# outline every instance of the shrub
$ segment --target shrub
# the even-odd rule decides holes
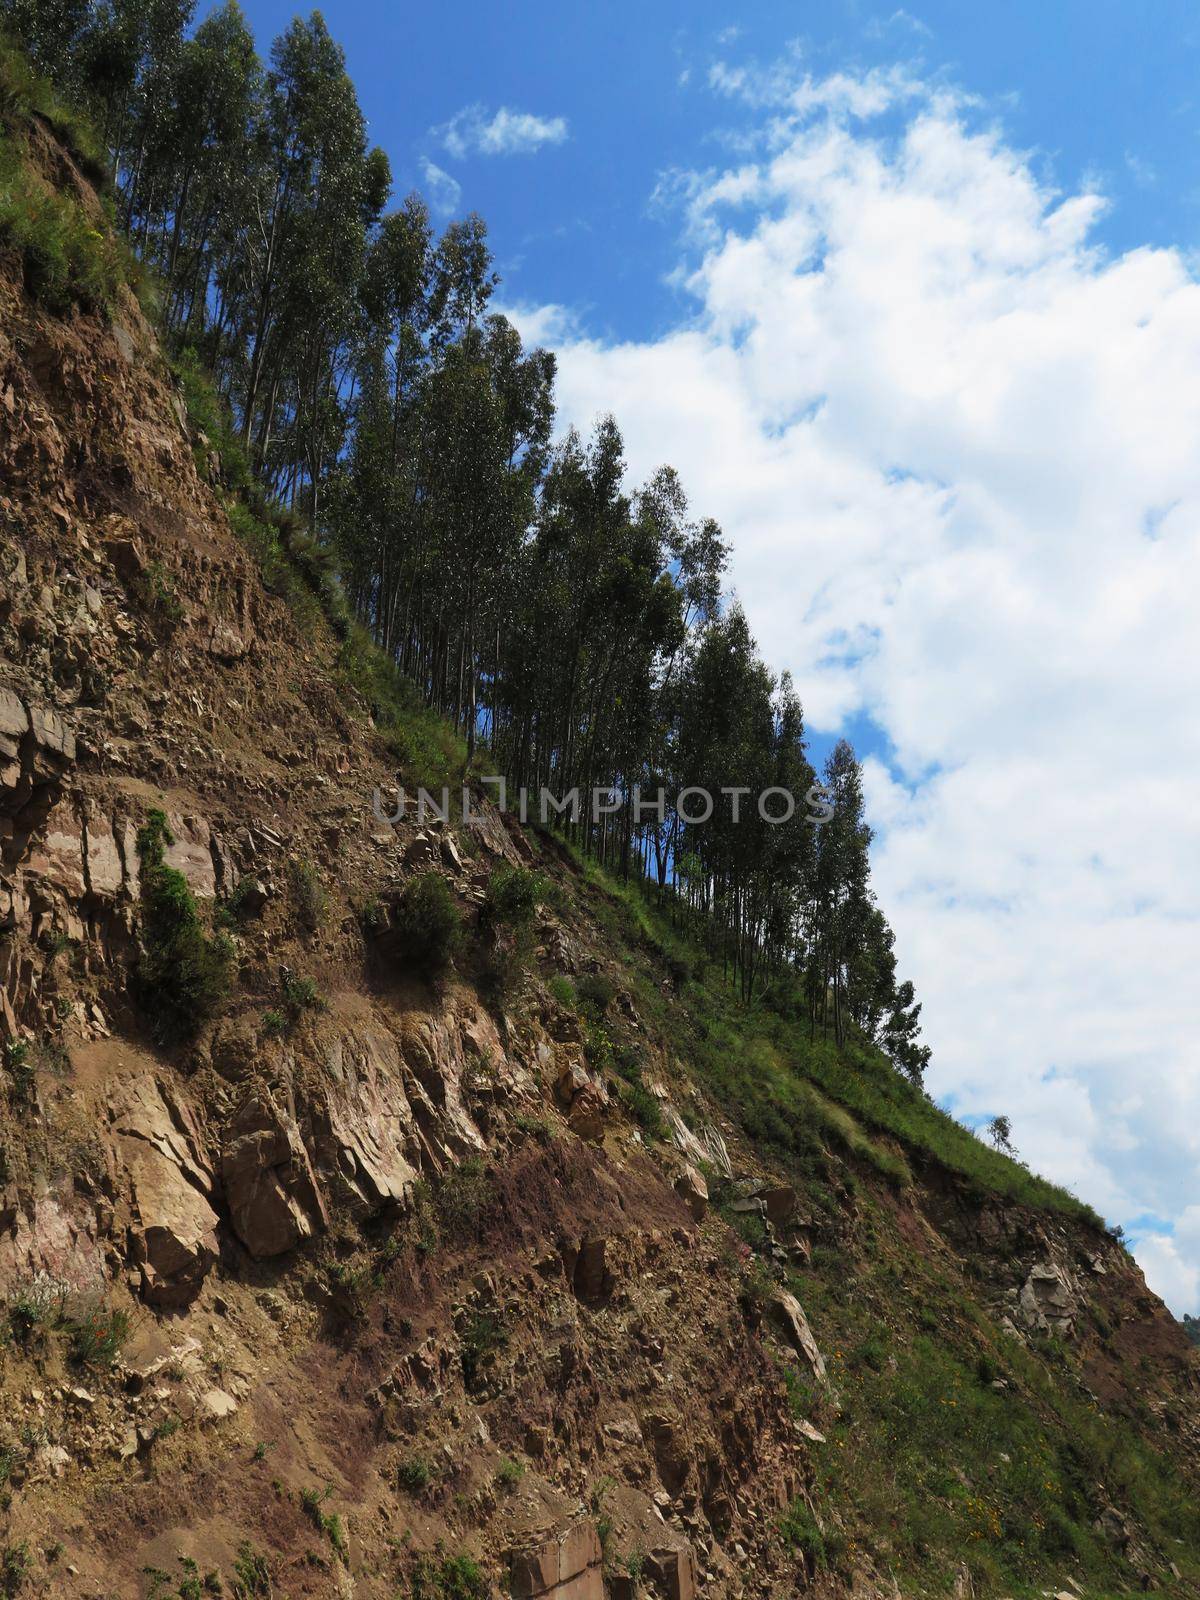
[[[439,1561],[424,1556],[419,1558],[414,1568],[410,1583],[411,1600],[487,1600],[489,1588],[484,1574],[476,1560],[464,1555],[444,1557]]]
[[[554,976],[549,980],[548,989],[551,995],[558,1004],[566,1009],[575,1010],[578,998],[575,987],[566,976],[560,974]]]
[[[496,1473],[496,1484],[502,1488],[507,1489],[513,1488],[519,1483],[525,1469],[522,1464],[508,1457],[501,1464]]]
[[[508,1335],[498,1317],[491,1312],[473,1311],[468,1316],[460,1336],[460,1356],[465,1385],[470,1391],[479,1387],[483,1367],[488,1357],[505,1348],[508,1342]]]
[[[22,1542],[6,1545],[0,1551],[0,1583],[6,1596],[15,1596],[19,1594],[31,1572],[33,1564],[28,1542]]]
[[[29,1103],[34,1099],[36,1091],[36,1073],[28,1042],[24,1040],[12,1039],[4,1044],[4,1064],[10,1080],[12,1098],[19,1103]]]
[[[98,1303],[83,1310],[66,1324],[70,1338],[70,1359],[75,1365],[89,1367],[106,1367],[112,1365],[128,1337],[130,1326],[129,1315],[123,1310]]]
[[[804,1558],[810,1569],[815,1570],[826,1565],[827,1555],[824,1536],[812,1512],[803,1500],[797,1498],[779,1520],[779,1532],[784,1543]]]
[[[508,927],[516,929],[527,927],[532,920],[539,900],[544,893],[545,886],[541,877],[523,868],[503,866],[496,869],[489,879],[480,915],[482,925],[491,928]]]
[[[396,904],[393,923],[404,951],[413,965],[428,976],[436,976],[447,967],[461,944],[462,934],[461,914],[445,881],[434,871],[418,877],[406,885]]]
[[[580,978],[576,986],[580,1001],[601,1017],[607,1012],[616,994],[615,986],[607,976],[601,973],[589,973]]]
[[[164,863],[164,847],[173,842],[164,813],[152,810],[136,841],[140,860],[141,938],[142,950],[137,975],[142,1002],[152,1013],[152,1028],[159,1041],[171,1042],[193,1036],[204,1022],[216,1013],[228,992],[232,951],[225,937],[211,938],[205,933],[195,901],[182,874]]]
[[[10,1336],[22,1347],[28,1343],[35,1329],[42,1327],[52,1327],[61,1320],[67,1291],[63,1285],[44,1275],[39,1275],[15,1293],[7,1307],[7,1319]]]
[[[286,974],[281,985],[281,996],[288,1017],[294,1024],[305,1010],[323,1010],[326,1003],[312,979]]]
[[[254,1597],[270,1596],[272,1591],[272,1581],[266,1557],[255,1551],[248,1541],[243,1541],[240,1545],[234,1564],[234,1578],[231,1585],[232,1600],[254,1600]]]
[[[428,1462],[420,1457],[413,1457],[401,1463],[397,1470],[397,1485],[412,1495],[422,1495],[432,1483],[433,1474]]]
[[[436,1203],[440,1228],[447,1238],[459,1242],[475,1237],[478,1232],[480,1216],[492,1195],[492,1184],[479,1158],[471,1157],[447,1173],[437,1191]]]
[[[315,933],[323,921],[327,908],[327,897],[314,867],[308,862],[294,862],[289,864],[288,875],[289,891],[301,925],[308,933]]]

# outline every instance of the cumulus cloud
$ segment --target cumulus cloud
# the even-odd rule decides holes
[[[763,107],[758,146],[736,169],[674,177],[688,218],[677,276],[696,302],[687,322],[653,342],[610,345],[585,337],[560,313],[542,312],[539,331],[557,335],[562,410],[581,426],[610,408],[621,421],[635,478],[667,459],[679,468],[698,508],[717,516],[735,541],[732,577],[770,662],[793,670],[812,725],[832,731],[850,717],[874,719],[889,758],[867,764],[877,890],[896,928],[902,972],[916,981],[935,1058],[928,1086],[966,1118],[1009,1113],[1023,1157],[1118,1220],[1164,1219],[1137,1247],[1153,1281],[1179,1311],[1198,1309],[1200,1225],[1193,1205],[1200,1139],[1194,975],[1200,962],[1200,663],[1194,615],[1200,575],[1200,291],[1183,251],[1145,247],[1111,258],[1094,241],[1106,198],[1093,188],[1058,194],[968,101],[898,72],[811,79],[792,61],[754,76],[717,73],[714,87]]]
[[[502,106],[490,116],[483,105],[475,104],[460,110],[451,120],[434,131],[447,152],[457,160],[474,154],[492,156],[533,153],[543,146],[562,144],[568,137],[568,123],[562,116],[544,117]]]

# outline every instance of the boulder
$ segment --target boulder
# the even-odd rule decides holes
[[[788,1291],[776,1290],[772,1296],[769,1305],[771,1316],[797,1351],[804,1355],[817,1379],[822,1382],[828,1381],[826,1367],[800,1302]]]
[[[709,1200],[709,1195],[705,1178],[689,1163],[675,1180],[674,1189],[688,1207],[694,1221],[700,1222],[706,1213]]]
[[[429,833],[421,832],[410,843],[404,853],[404,866],[413,869],[430,867],[435,864],[438,854],[437,842]]]
[[[115,1155],[129,1185],[131,1259],[140,1271],[143,1298],[154,1305],[177,1308],[188,1304],[196,1295],[218,1255],[217,1215],[212,1204],[213,1176],[204,1156],[200,1130],[189,1108],[147,1073],[123,1081],[111,1092],[108,1110]]]
[[[604,1600],[601,1545],[595,1526],[589,1521],[579,1521],[556,1532],[525,1542],[509,1554],[511,1591],[515,1600],[540,1600],[544,1596],[554,1600]]]
[[[658,1549],[650,1551],[645,1558],[644,1571],[648,1580],[666,1600],[696,1600],[696,1565],[694,1553],[689,1545],[679,1549]]]
[[[245,1100],[227,1130],[221,1157],[221,1176],[234,1230],[252,1256],[260,1259],[281,1254],[328,1227],[328,1216],[291,1108],[280,1108],[266,1090]]]

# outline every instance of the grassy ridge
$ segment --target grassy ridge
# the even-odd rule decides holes
[[[618,880],[576,851],[572,851],[593,913],[626,947],[640,948],[676,976],[690,1033],[673,1041],[673,1048],[692,1065],[712,1092],[734,1111],[752,1139],[804,1165],[813,1152],[814,1134],[870,1164],[899,1185],[911,1182],[910,1161],[924,1157],[966,1180],[980,1197],[992,1195],[1064,1214],[1103,1229],[1103,1218],[1070,1192],[1032,1173],[1025,1165],[989,1147],[901,1075],[879,1051],[860,1040],[839,1051],[828,1039],[810,1038],[807,1023],[759,1001],[747,1009],[737,1001],[721,972],[696,940],[672,924],[639,883]],[[669,1017],[659,988],[644,968],[638,999],[665,1028]],[[670,1010],[670,1026],[677,1028],[679,1007]]]

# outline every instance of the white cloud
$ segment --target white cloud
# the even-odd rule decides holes
[[[1171,1305],[1194,1311],[1200,1304],[1200,1206],[1189,1206],[1179,1219],[1172,1232],[1151,1231],[1138,1238],[1135,1252],[1151,1288]]]
[[[543,146],[562,144],[568,138],[568,124],[565,118],[558,116],[548,118],[502,106],[490,116],[483,106],[477,104],[463,108],[448,122],[433,131],[449,154],[456,159],[464,159],[473,154],[489,156],[533,153]]]
[[[449,215],[457,209],[461,198],[461,186],[456,179],[427,158],[422,158],[421,164],[422,178],[431,208],[440,214]]]
[[[732,577],[770,662],[793,669],[812,724],[829,730],[854,713],[872,716],[890,739],[894,762],[868,765],[879,895],[896,928],[902,971],[917,983],[935,1056],[929,1086],[966,1116],[1008,1112],[1023,1156],[1121,1221],[1153,1214],[1176,1227],[1143,1236],[1138,1254],[1178,1311],[1199,1309],[1200,1229],[1194,1198],[1200,1131],[1195,975],[1200,963],[1200,652],[1194,647],[1200,570],[1200,290],[1181,251],[1144,247],[1111,259],[1093,242],[1101,195],[1053,193],[998,129],[974,126],[968,102],[894,72],[811,80],[791,62],[753,78],[719,72],[715,86],[764,108],[755,158],[733,170],[676,178],[698,255],[678,268],[697,305],[687,323],[654,342],[604,345],[543,314],[540,332],[557,335],[562,411],[582,426],[609,408],[621,419],[635,478],[667,459],[679,468],[699,510],[716,515],[735,541]]]

